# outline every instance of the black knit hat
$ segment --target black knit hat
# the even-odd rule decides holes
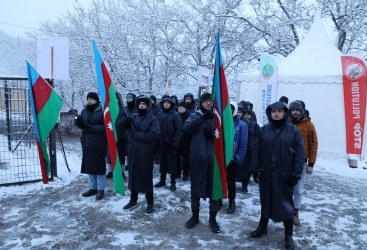
[[[288,98],[286,96],[282,96],[279,100],[280,102],[284,102],[288,104]]]
[[[181,101],[178,105],[179,108],[180,106],[185,108],[186,109],[187,109],[187,105],[185,101]]]
[[[154,95],[150,95],[150,99],[154,101],[155,103],[156,101],[156,97]]]
[[[140,104],[138,103],[143,102],[148,106],[150,103],[150,99],[148,97],[144,95],[140,95],[137,99],[137,103]]]
[[[245,109],[239,102],[238,107],[238,111],[241,111],[243,114],[245,111]]]
[[[87,100],[89,98],[93,99],[97,102],[99,102],[99,97],[97,93],[95,92],[89,92],[87,95]]]
[[[211,94],[207,92],[207,93],[202,94],[200,97],[200,103],[201,103],[206,100],[209,99],[211,99]]]

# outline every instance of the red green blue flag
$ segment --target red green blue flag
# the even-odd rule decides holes
[[[101,100],[104,118],[105,129],[107,134],[108,146],[111,160],[111,164],[113,172],[113,180],[114,184],[115,192],[120,194],[125,195],[124,188],[124,183],[119,159],[116,145],[118,138],[116,133],[115,124],[117,118],[119,114],[119,108],[115,88],[109,73],[94,41],[92,41],[98,84]]]
[[[227,191],[226,168],[233,156],[233,141],[235,132],[234,129],[232,114],[224,69],[220,47],[219,35],[218,33],[216,40],[216,51],[215,68],[212,87],[211,98],[214,102],[214,161],[213,184],[213,188],[212,199],[215,200],[227,198]]]
[[[35,130],[38,151],[40,159],[41,170],[43,183],[48,183],[48,177],[50,173],[50,161],[46,145],[46,140],[49,134],[54,127],[59,117],[59,115],[62,105],[62,99],[53,89],[36,71],[27,61],[27,69],[29,88],[30,99],[33,118],[34,132]]]

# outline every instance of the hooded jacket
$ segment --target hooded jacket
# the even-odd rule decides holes
[[[129,134],[128,139],[129,178],[128,187],[131,191],[145,193],[153,193],[153,172],[155,149],[155,145],[160,133],[160,129],[158,119],[151,113],[152,105],[149,98],[145,96],[139,96],[136,101],[143,100],[147,103],[146,113],[142,114],[136,113],[131,114],[132,121],[131,125],[125,116],[116,123],[116,130],[128,130]]]
[[[301,135],[297,128],[288,123],[288,108],[281,102],[275,102],[267,107],[266,113],[270,123],[261,127],[259,141],[260,145],[259,160],[259,169],[255,170],[260,172],[260,189],[261,211],[262,215],[273,220],[275,222],[293,220],[294,205],[293,204],[293,188],[286,183],[290,175],[300,179],[303,170],[304,158],[304,148]],[[273,125],[274,121],[272,120],[271,113],[271,109],[284,109],[287,114],[283,123],[277,128]]]
[[[157,118],[159,122],[161,134],[160,135],[160,172],[163,173],[176,174],[177,170],[177,161],[176,150],[178,147],[182,134],[182,122],[180,117],[178,113],[174,109],[174,102],[170,97],[166,97],[161,100],[160,104],[162,110],[158,113]],[[169,112],[165,112],[163,105],[165,101],[171,102],[171,107]]]

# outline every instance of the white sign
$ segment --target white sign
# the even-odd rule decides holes
[[[212,80],[212,75],[210,70],[204,67],[198,66],[198,86],[200,87],[204,85],[209,86],[211,86]]]
[[[69,80],[69,38],[55,37],[37,37],[37,71],[42,77],[47,78],[52,78],[58,80]],[[51,51],[54,51],[52,56]]]

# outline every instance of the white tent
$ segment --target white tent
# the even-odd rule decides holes
[[[342,53],[337,49],[327,36],[322,24],[320,12],[316,11],[314,21],[308,33],[295,50],[278,64],[278,76],[276,96],[276,101],[282,96],[287,96],[290,102],[296,100],[301,100],[305,102],[306,108],[310,113],[311,120],[315,125],[319,142],[318,156],[325,158],[346,158],[346,129],[344,107],[343,84],[341,58]],[[261,103],[259,91],[259,71],[251,73],[243,74],[239,74],[238,78],[239,82],[238,89],[238,101],[243,100],[252,102],[257,116],[260,117],[261,111]]]

